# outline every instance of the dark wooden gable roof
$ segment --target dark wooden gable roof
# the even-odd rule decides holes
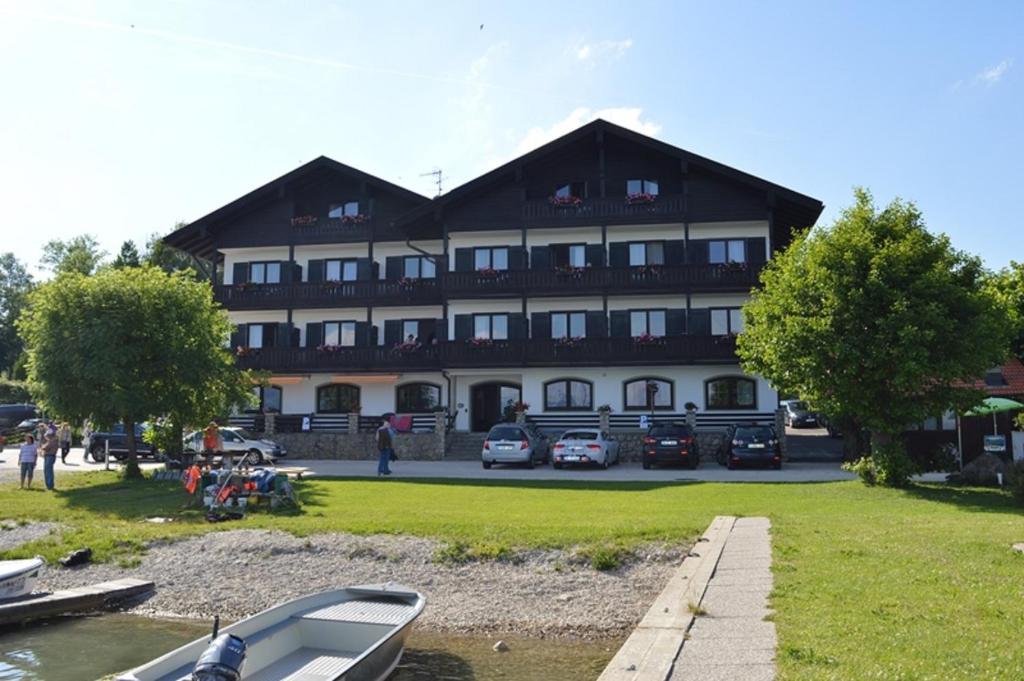
[[[342,174],[413,204],[429,204],[429,198],[325,156],[319,156],[311,161],[277,178],[171,233],[162,240],[169,245],[202,258],[211,259],[216,251],[214,235],[218,227],[270,202],[283,197],[286,189],[294,184],[325,173],[333,172]]]
[[[595,136],[611,135],[679,160],[685,167],[690,166],[765,193],[766,201],[772,205],[776,219],[788,226],[807,227],[814,224],[824,208],[821,201],[750,174],[601,119],[597,119],[460,186],[437,198],[408,212],[396,221],[397,226],[418,234],[423,234],[437,227],[436,222],[446,209],[471,199],[499,184],[517,176],[523,168],[541,159],[559,154],[578,141]]]

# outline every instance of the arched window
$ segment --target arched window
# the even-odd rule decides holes
[[[757,407],[756,392],[756,382],[749,378],[734,376],[724,376],[710,379],[705,382],[705,402],[707,410],[752,409]]]
[[[252,392],[255,398],[253,402],[245,409],[246,413],[281,413],[282,409],[282,387],[270,385],[265,387],[261,386],[257,386],[253,388]]]
[[[347,413],[359,410],[360,388],[354,385],[346,384],[330,384],[317,387],[317,413]]]
[[[672,381],[655,377],[645,377],[624,382],[624,409],[629,410],[672,410],[674,403],[674,385]]]
[[[396,411],[400,413],[417,413],[430,412],[441,403],[441,388],[437,385],[426,383],[409,383],[396,387]]]
[[[557,379],[544,384],[544,405],[545,411],[554,410],[593,410],[593,387],[591,382],[575,379]]]

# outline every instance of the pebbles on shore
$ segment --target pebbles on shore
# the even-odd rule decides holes
[[[323,534],[301,539],[285,533],[259,530],[229,530],[151,546],[137,567],[123,568],[108,563],[71,570],[47,567],[40,576],[41,587],[49,589],[67,588],[122,577],[148,578],[156,583],[156,594],[128,610],[137,614],[199,618],[241,618],[293,597],[344,586],[395,581],[425,593],[428,605],[416,626],[433,631],[462,634],[512,633],[543,637],[596,637],[621,635],[635,625],[685,554],[687,547],[648,543],[616,570],[600,573],[578,559],[572,551],[535,550],[519,553],[511,560],[440,564],[434,559],[441,542],[408,536]]]
[[[0,551],[5,551],[13,549],[25,543],[32,542],[44,538],[54,529],[58,527],[58,523],[36,522],[38,523],[21,524],[10,521],[0,521]]]

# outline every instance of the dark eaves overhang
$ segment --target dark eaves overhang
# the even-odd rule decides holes
[[[216,242],[214,236],[218,226],[240,216],[266,200],[281,196],[290,183],[310,174],[324,169],[338,171],[415,203],[428,204],[430,200],[422,195],[324,156],[320,156],[196,220],[176,230],[162,239],[168,245],[201,258],[212,260],[216,258]]]
[[[509,176],[514,176],[526,165],[579,140],[592,135],[611,134],[703,168],[738,182],[756,187],[766,192],[773,206],[776,228],[801,228],[813,226],[825,207],[819,200],[718,162],[601,119],[598,119],[453,189],[447,193],[404,214],[394,221],[395,226],[415,235],[421,235],[435,226],[446,206],[459,201]]]

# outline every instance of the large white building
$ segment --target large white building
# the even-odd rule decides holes
[[[443,195],[431,200],[321,156],[174,233],[165,241],[217,264],[217,295],[238,327],[231,340],[241,365],[271,372],[271,387],[262,389],[260,410],[311,417],[314,429],[334,429],[348,412],[418,414],[417,423],[433,422],[433,411],[447,408],[457,430],[483,431],[502,419],[510,404],[527,402],[529,417],[543,426],[597,425],[599,407],[611,406],[613,427],[636,427],[642,414],[680,416],[692,402],[705,423],[767,418],[777,405],[777,395],[763,378],[743,374],[734,355],[735,335],[743,331],[740,309],[769,255],[789,242],[793,228],[812,226],[823,208],[820,201],[611,124],[598,120]]]

